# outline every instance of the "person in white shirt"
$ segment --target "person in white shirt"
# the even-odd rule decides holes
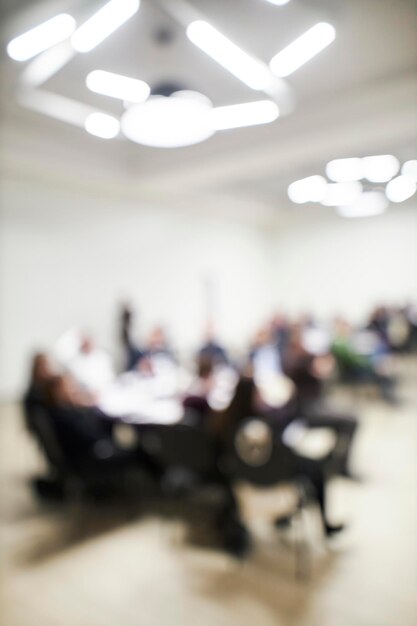
[[[87,336],[82,336],[78,353],[66,364],[66,369],[69,373],[80,386],[88,392],[93,394],[101,391],[113,381],[115,377],[114,371],[110,356],[106,351],[96,347],[91,337]]]

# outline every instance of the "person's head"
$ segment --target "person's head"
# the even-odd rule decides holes
[[[214,369],[214,364],[215,366],[214,360],[211,356],[207,355],[202,355],[198,358],[197,367],[197,371],[199,379],[208,380],[212,376]]]
[[[352,327],[347,320],[341,317],[336,317],[333,324],[334,334],[336,337],[343,338],[347,338],[351,335],[352,331]]]
[[[298,323],[293,323],[290,328],[289,341],[289,346],[292,348],[301,348],[303,345],[303,327]]]
[[[87,335],[83,335],[81,339],[80,348],[80,352],[84,354],[89,354],[93,352],[95,345],[94,347],[94,342],[91,336]]]
[[[52,376],[49,380],[46,387],[46,395],[47,403],[51,406],[64,406],[73,404],[74,386],[72,380],[68,375],[60,375],[58,376]]]
[[[254,411],[254,407],[256,391],[255,383],[252,377],[241,376],[237,384],[234,395],[229,406],[229,410],[235,415],[238,420],[252,415]]]
[[[46,353],[38,352],[33,356],[31,370],[31,383],[37,385],[46,383],[53,375],[53,373],[49,358]]]
[[[158,349],[165,348],[167,344],[167,341],[164,329],[160,326],[156,326],[151,332],[149,336],[148,345],[150,349]]]
[[[255,335],[253,343],[255,347],[260,347],[268,345],[272,341],[272,337],[271,328],[267,325],[260,328]]]

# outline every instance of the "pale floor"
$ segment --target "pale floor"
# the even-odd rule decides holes
[[[103,508],[86,511],[73,506],[59,509],[41,507],[32,496],[26,480],[39,464],[36,449],[23,431],[17,408],[12,406],[2,408],[0,419],[1,507],[0,532],[2,561],[1,626],[154,626],[165,624],[171,626],[233,626],[414,626],[417,622],[417,408],[416,363],[404,360],[398,365],[404,376],[401,407],[393,409],[370,397],[355,396],[352,407],[361,415],[361,428],[355,452],[355,467],[366,479],[361,485],[339,479],[331,485],[331,511],[334,518],[348,519],[349,529],[330,545],[324,545],[314,510],[307,515],[307,535],[313,545],[311,577],[307,582],[297,582],[294,576],[294,554],[291,539],[273,530],[268,522],[279,502],[274,491],[257,492],[242,490],[256,543],[253,553],[241,564],[214,548],[198,546],[187,539],[184,522],[150,512],[142,514],[132,509],[120,513]]]

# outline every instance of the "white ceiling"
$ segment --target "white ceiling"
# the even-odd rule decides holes
[[[204,202],[213,210],[220,209],[228,199],[236,215],[252,202],[268,219],[291,209],[285,193],[288,183],[297,177],[322,172],[325,162],[332,158],[391,151],[403,159],[417,157],[417,0],[294,0],[284,7],[275,7],[264,0],[188,0],[212,23],[242,47],[266,62],[277,52],[317,21],[328,21],[336,27],[336,41],[288,79],[297,99],[294,113],[265,126],[223,132],[199,145],[173,150],[161,150],[142,147],[123,139],[106,141],[95,138],[80,130],[19,107],[13,95],[21,65],[7,58],[4,51],[7,40],[43,19],[65,9],[79,19],[97,6],[97,2],[78,0],[40,2],[24,0],[3,0],[2,68],[3,142],[4,176],[11,178],[18,175],[61,184],[107,186],[116,196],[120,191],[131,196],[161,203]],[[87,90],[84,76],[93,69],[105,69],[144,79],[153,86],[162,81],[177,82],[207,94],[216,106],[259,99],[259,94],[252,91],[217,65],[188,41],[183,28],[164,11],[156,0],[143,0],[138,14],[91,53],[77,56],[44,87],[117,114],[123,110],[119,104]],[[160,28],[172,30],[172,43],[161,46],[154,37]]]

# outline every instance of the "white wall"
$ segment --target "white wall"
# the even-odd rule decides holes
[[[398,303],[409,300],[417,301],[417,212],[415,206],[391,208],[385,216],[360,220],[348,220],[322,214],[314,219],[303,212],[266,233],[259,227],[213,216],[208,217],[186,209],[167,209],[138,206],[130,201],[118,202],[91,194],[48,189],[42,184],[8,182],[3,187],[0,240],[0,292],[1,296],[0,327],[1,358],[0,397],[10,397],[20,392],[25,383],[28,358],[33,350],[49,347],[64,330],[75,325],[91,330],[100,343],[114,351],[117,341],[116,318],[118,302],[129,296],[139,309],[142,338],[157,322],[165,325],[175,345],[182,351],[193,349],[202,337],[206,312],[205,279],[210,278],[214,288],[214,305],[219,335],[231,346],[242,349],[257,326],[267,318],[275,306],[294,314],[309,311],[326,318],[338,313],[360,320],[377,302]]]
[[[410,203],[407,208],[398,205],[390,207],[387,213],[381,216],[363,219],[345,219],[331,213],[327,217],[321,212],[319,218],[306,214],[310,209],[302,208],[303,217],[276,234],[272,243],[272,264],[274,268],[274,295],[276,304],[295,314],[311,311],[328,318],[336,314],[343,314],[354,320],[360,320],[371,308],[379,303],[390,303],[397,305],[411,300],[417,303],[417,205]]]
[[[179,349],[195,348],[202,336],[206,311],[205,278],[210,277],[214,285],[214,304],[219,335],[233,345],[242,344],[271,309],[269,270],[264,235],[254,227],[194,214],[188,211],[149,208],[66,192],[48,191],[40,186],[11,183],[4,186],[1,220],[1,293],[2,301],[0,394],[7,397],[21,391],[25,381],[28,358],[34,349],[48,347],[68,327],[79,325],[93,331],[99,342],[110,348],[115,346],[117,302],[129,296],[139,309],[142,335],[154,324],[163,322]]]

